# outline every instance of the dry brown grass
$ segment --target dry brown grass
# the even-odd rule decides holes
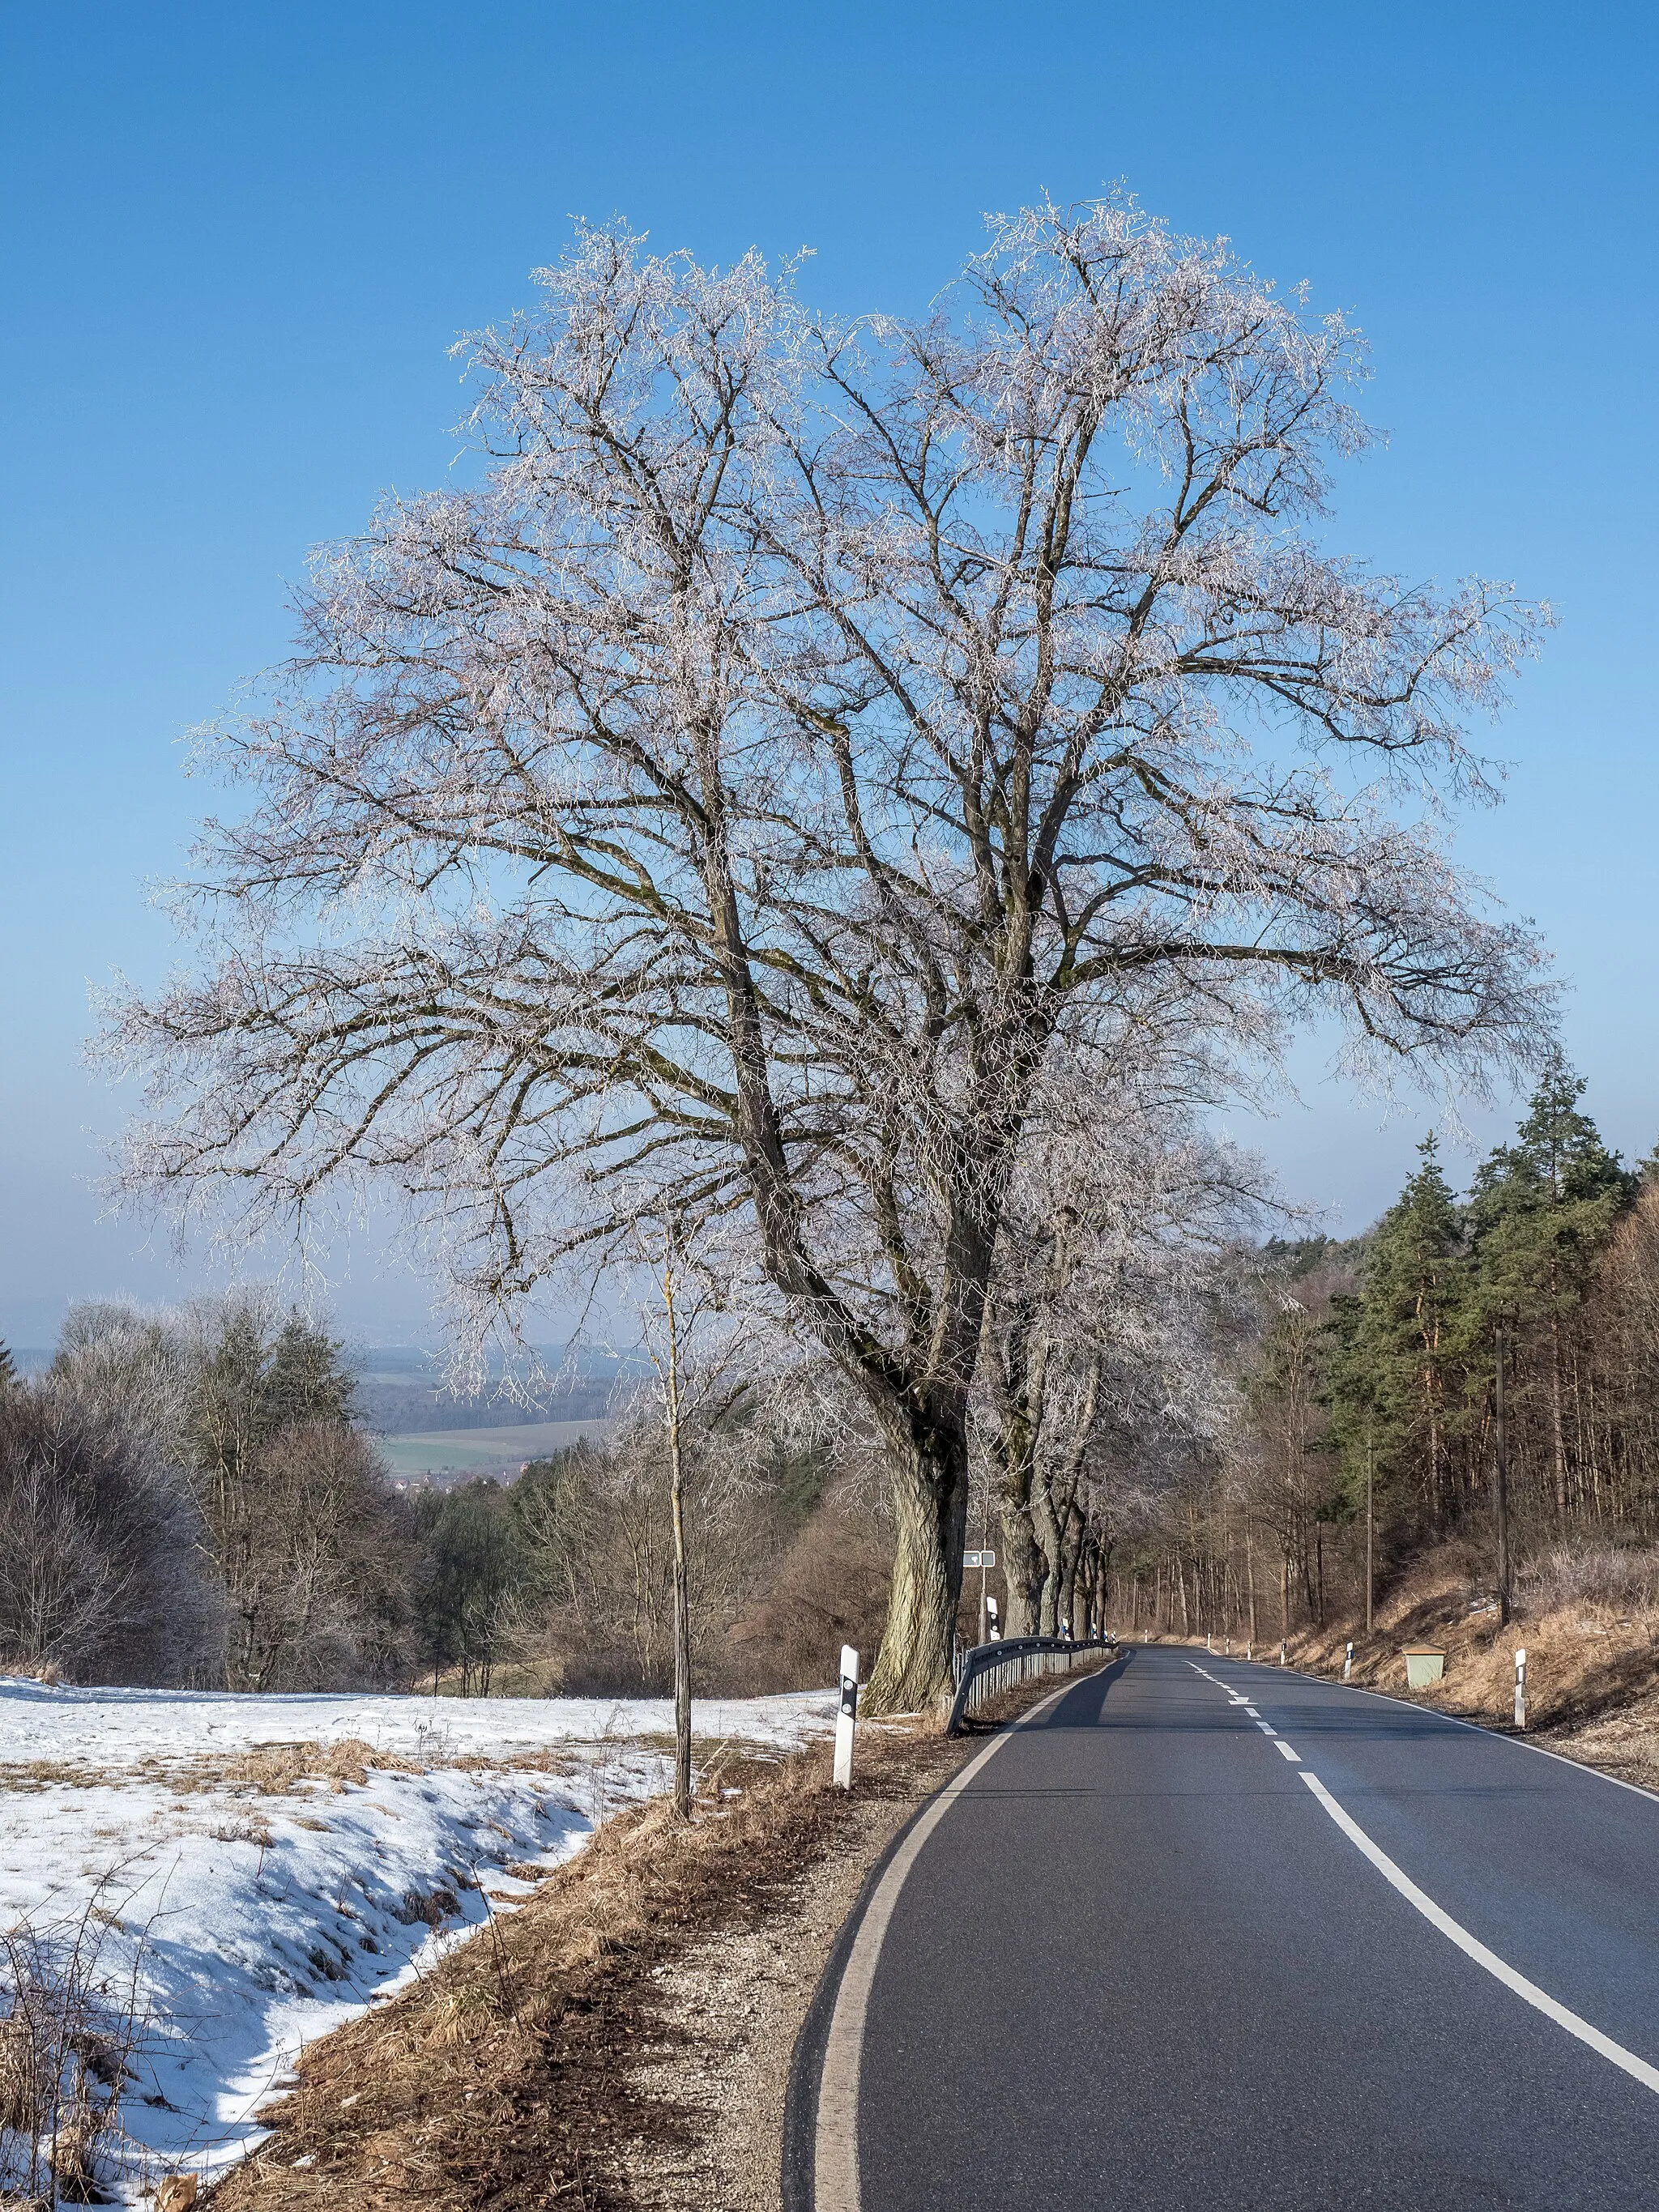
[[[259,1795],[290,1795],[308,1781],[325,1781],[337,1795],[350,1785],[366,1787],[371,1770],[418,1775],[425,1770],[421,1763],[374,1747],[360,1739],[344,1739],[327,1745],[313,1740],[261,1745],[229,1765],[224,1778],[246,1784]]]
[[[1559,1563],[1522,1585],[1522,1597],[1538,1607],[1500,1628],[1495,1603],[1469,1573],[1466,1551],[1451,1545],[1422,1558],[1381,1605],[1373,1637],[1367,1640],[1361,1623],[1335,1621],[1323,1635],[1305,1632],[1291,1639],[1290,1659],[1298,1668],[1340,1678],[1346,1640],[1354,1640],[1353,1681],[1503,1730],[1513,1728],[1514,1655],[1518,1647],[1527,1650],[1528,1730],[1552,1748],[1650,1784],[1659,1780],[1659,1610],[1647,1602],[1638,1578],[1570,1574]],[[1411,1691],[1405,1683],[1404,1646],[1421,1642],[1446,1651],[1445,1679],[1432,1689]],[[1584,1594],[1554,1602],[1574,1583]],[[1257,1654],[1270,1658],[1277,1642]]]
[[[728,1759],[717,1786],[742,1785],[737,1797],[702,1796],[690,1826],[677,1824],[665,1800],[617,1815],[567,1868],[513,1869],[538,1879],[535,1896],[447,1954],[424,1980],[312,2046],[300,2061],[298,2087],[265,2111],[273,2136],[210,2194],[216,2212],[295,2212],[315,2204],[336,2212],[514,2212],[565,2204],[605,2212],[628,2203],[624,2172],[645,2131],[669,2141],[696,2123],[669,2094],[645,2108],[629,2070],[641,2042],[664,2037],[662,1968],[693,1945],[787,1918],[803,1874],[821,1863],[874,1797],[911,1798],[950,1772],[973,1747],[915,1723],[861,1730],[857,1790],[851,1799],[830,1784],[829,1746],[780,1759]]]

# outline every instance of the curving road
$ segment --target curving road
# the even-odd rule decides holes
[[[791,2212],[1291,2212],[1352,2207],[1412,2212],[1527,2207],[1540,2212],[1653,2212],[1659,2204],[1659,1800],[1530,1748],[1389,1699],[1259,1666],[1158,1646],[1133,1649],[992,1741],[897,1841],[847,1926],[797,2050],[784,2174]]]

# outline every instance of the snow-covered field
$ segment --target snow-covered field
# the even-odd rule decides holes
[[[27,1936],[60,1973],[78,1950],[80,1978],[115,2021],[131,2014],[140,2024],[122,2106],[121,2189],[130,2200],[167,2171],[214,2172],[241,2154],[259,2134],[252,2116],[306,2042],[422,1969],[436,1946],[532,1890],[507,1865],[556,1863],[576,1851],[600,1818],[667,1786],[672,1717],[668,1702],[247,1695],[64,1688],[0,1678],[0,1929]],[[705,1755],[720,1743],[789,1750],[834,1728],[831,1692],[697,1704],[693,1721]],[[401,1769],[373,1766],[328,1747],[358,1744],[398,1759]]]

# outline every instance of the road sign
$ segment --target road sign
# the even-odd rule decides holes
[[[964,1569],[995,1567],[997,1556],[993,1549],[981,1550],[971,1550],[965,1552],[963,1560]]]

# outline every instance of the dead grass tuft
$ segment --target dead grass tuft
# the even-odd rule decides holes
[[[335,1793],[342,1793],[349,1786],[366,1787],[371,1770],[418,1775],[423,1767],[392,1752],[376,1748],[361,1739],[345,1739],[327,1745],[313,1741],[261,1745],[234,1765],[229,1776],[262,1795],[290,1795],[307,1782],[326,1780]]]

